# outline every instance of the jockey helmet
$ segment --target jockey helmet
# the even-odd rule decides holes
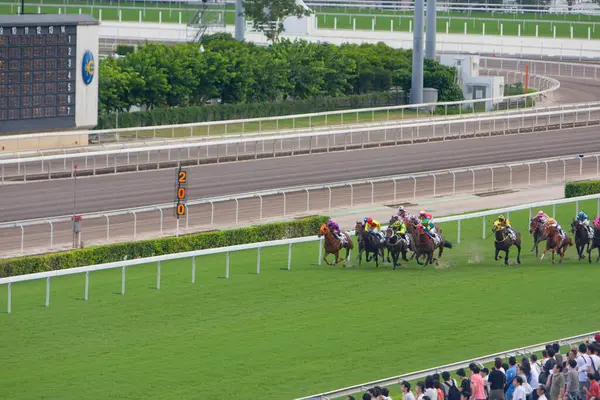
[[[423,216],[427,213],[423,210],[421,210],[419,214],[421,216]]]
[[[392,220],[395,221],[397,221],[401,218],[397,215],[393,215],[395,216],[392,216]]]
[[[365,217],[363,221],[363,223],[367,224],[366,223],[368,222],[369,218],[370,217]]]
[[[501,214],[498,218],[499,221],[505,221],[505,217],[502,215]]]
[[[400,206],[398,210],[398,214],[404,214],[405,212],[405,210],[403,206]]]
[[[551,217],[549,217],[548,222],[551,224],[555,222],[557,222]]]
[[[581,210],[578,214],[578,217],[582,219],[585,217],[585,213],[582,211]]]
[[[373,220],[372,218],[368,218],[366,222],[369,224],[370,224],[374,221]]]
[[[334,225],[334,221],[330,219],[327,223],[327,226],[330,227]]]
[[[544,212],[541,210],[539,210],[537,215],[540,216],[544,215]]]

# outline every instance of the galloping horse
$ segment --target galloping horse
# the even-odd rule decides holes
[[[589,246],[587,251],[588,253],[588,260],[590,264],[591,262],[591,254],[592,250],[598,248],[598,256],[596,260],[596,264],[600,259],[600,229],[596,227],[594,227],[594,235],[592,240],[591,241],[591,246]]]
[[[387,228],[386,235],[386,240],[385,242],[388,249],[388,258],[391,252],[393,264],[393,269],[395,270],[397,266],[402,266],[398,261],[398,259],[401,252],[403,260],[408,262],[408,259],[406,257],[406,253],[408,249],[406,240],[402,239],[399,235],[395,234],[394,233],[392,228]]]
[[[540,258],[540,261],[542,261],[547,251],[552,250],[552,263],[555,264],[555,254],[557,251],[560,255],[559,263],[561,264],[566,251],[566,247],[574,245],[572,240],[566,233],[564,239],[556,229],[552,226],[545,224],[544,231],[545,236],[547,237],[546,241],[547,241],[546,247],[543,253]]]
[[[383,261],[384,257],[384,249],[383,245],[378,238],[366,231],[363,226],[361,221],[356,221],[355,231],[358,239],[359,247],[359,256],[358,254],[359,265],[360,267],[362,260],[362,253],[365,252],[366,254],[366,262],[370,262],[373,258],[378,268],[379,257],[380,255]],[[374,255],[369,259],[369,253]]]
[[[519,232],[513,229],[515,235],[515,239],[511,238],[506,231],[507,230],[503,227],[499,229],[497,225],[494,225],[492,230],[495,234],[495,260],[499,260],[498,255],[500,251],[505,251],[505,256],[504,260],[505,265],[508,265],[509,250],[512,245],[516,246],[518,251],[517,258],[517,263],[520,264],[521,240]]]
[[[420,265],[419,258],[422,255],[426,257],[424,267],[436,260],[436,262],[441,258],[443,251],[444,247],[453,248],[450,242],[444,240],[440,232],[438,234],[441,240],[437,245],[433,239],[428,232],[427,234],[423,225],[417,225],[417,233],[415,236],[415,246],[417,250],[417,261]],[[438,259],[433,259],[433,254],[437,247],[439,250]]]
[[[412,260],[417,254],[417,249],[415,244],[416,236],[418,235],[417,228],[420,222],[416,217],[412,217],[405,220],[406,230],[407,231],[406,235],[409,236],[410,241],[408,249],[412,251],[413,253],[408,261]],[[423,264],[418,261],[418,257],[417,256],[417,261],[421,265]]]
[[[575,244],[578,255],[580,260],[584,258],[584,250],[587,245],[587,252],[589,253],[590,244],[590,240],[589,235],[587,228],[578,221],[573,219],[571,226],[571,230],[575,237]]]
[[[530,222],[529,234],[533,234],[533,239],[534,244],[530,251],[534,251],[537,259],[539,251],[538,248],[538,244],[547,238],[544,232],[544,224],[538,221],[533,218]]]
[[[339,257],[339,253],[341,249],[346,248],[346,255],[344,258],[344,265],[349,260],[350,252],[353,248],[353,242],[350,237],[346,232],[342,232],[346,240],[343,242],[334,235],[326,224],[322,224],[318,237],[324,236],[324,245],[325,253],[322,259],[329,265],[333,265],[338,264],[341,260]],[[333,264],[328,262],[327,257],[330,254],[334,254],[335,260]]]

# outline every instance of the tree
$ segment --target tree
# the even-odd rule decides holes
[[[280,34],[284,31],[283,21],[288,17],[294,16],[299,18],[312,15],[312,11],[303,4],[297,4],[295,0],[245,0],[243,3],[244,15],[252,21],[254,29],[265,34],[268,40],[274,43],[278,43]]]

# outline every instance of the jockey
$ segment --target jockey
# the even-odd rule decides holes
[[[432,214],[428,213],[423,210],[421,210],[419,214],[419,218],[421,223],[424,227],[426,231],[433,239],[437,240],[438,236],[435,227]]]
[[[327,222],[327,226],[334,235],[336,238],[341,239],[341,231],[338,224],[333,221],[334,220],[330,220]]]
[[[592,238],[593,236],[593,229],[589,224],[589,218],[587,214],[586,214],[582,211],[580,211],[575,220],[585,227],[588,231],[589,237]]]
[[[554,227],[559,233],[560,235],[564,237],[565,235],[563,230],[559,223],[553,218],[548,218],[547,224],[550,226]]]
[[[381,241],[383,238],[380,233],[381,228],[381,224],[375,220],[371,218],[367,218],[365,224],[365,228],[369,233],[374,235],[380,239]]]
[[[400,206],[398,210],[397,216],[401,219],[403,219],[403,220],[410,217],[410,214],[406,212],[406,211],[403,206]]]
[[[543,224],[547,222],[549,220],[549,216],[546,214],[545,214],[541,209],[533,219],[535,221]]]
[[[506,230],[510,237],[514,240],[516,239],[516,236],[511,226],[510,220],[506,219],[503,215],[500,215],[496,221],[495,220],[494,224],[497,228],[501,228],[506,229]]]
[[[593,224],[596,229],[600,229],[600,216],[598,216],[593,222]]]
[[[399,235],[403,238],[406,232],[406,227],[404,223],[404,220],[397,215],[391,218],[395,221],[390,225],[390,226],[395,234]]]

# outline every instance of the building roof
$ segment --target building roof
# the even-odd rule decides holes
[[[43,14],[26,14],[24,15],[0,15],[0,26],[23,26],[46,25],[97,25],[100,23],[90,15],[55,14],[51,15]],[[28,6],[32,8],[35,6]]]

